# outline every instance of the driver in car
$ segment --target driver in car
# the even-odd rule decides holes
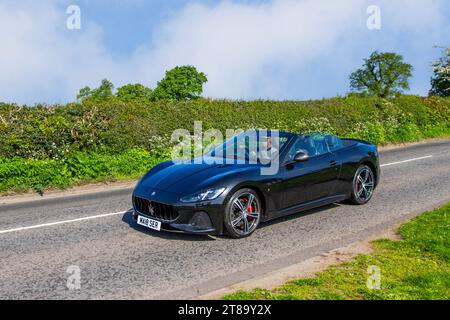
[[[273,144],[273,138],[270,136],[266,136],[262,137],[260,154],[261,158],[266,159],[274,159],[277,155],[278,157],[278,150]]]

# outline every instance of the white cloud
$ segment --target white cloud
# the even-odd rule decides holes
[[[59,10],[55,5],[43,6],[39,3],[29,1],[25,5],[22,3],[18,5],[12,2],[4,2],[0,4],[0,40],[2,44],[2,50],[0,50],[0,99],[4,101],[33,102],[62,102],[73,97],[80,85],[91,82],[110,70],[114,70],[114,64],[109,54],[97,43],[101,43],[101,30],[92,24],[86,24],[90,31],[76,36],[66,29],[66,17],[65,10]]]
[[[294,95],[287,88],[292,88],[292,74],[307,69],[310,64],[322,59],[328,63],[330,59],[335,59],[335,65],[348,65],[356,50],[364,43],[366,8],[372,1],[349,0],[345,1],[280,0],[269,3],[245,4],[225,1],[212,5],[192,4],[188,5],[155,30],[152,37],[128,57],[119,59],[104,46],[102,29],[92,21],[83,20],[82,31],[70,31],[65,28],[65,8],[60,7],[56,1],[49,1],[45,4],[32,0],[18,2],[6,0],[0,3],[0,39],[2,46],[0,53],[0,101],[13,101],[21,103],[48,102],[63,102],[73,100],[78,90],[85,85],[96,85],[104,76],[118,85],[133,82],[138,82],[153,85],[163,76],[164,71],[176,65],[192,64],[208,74],[209,80],[206,89],[206,96],[238,98],[269,97],[277,98]],[[441,11],[441,1],[434,1],[430,6],[426,0],[408,1],[384,1],[377,1],[382,10],[382,25],[395,21],[391,24],[400,32],[406,30],[422,34],[437,32],[446,22]],[[308,82],[308,74],[302,74],[302,82]]]
[[[263,69],[276,65],[282,70],[307,62],[310,58],[335,46],[342,29],[347,23],[362,7],[360,1],[350,0],[343,5],[336,2],[298,1],[277,1],[273,3],[256,6],[238,4],[227,2],[211,7],[196,4],[189,6],[173,19],[164,25],[162,34],[158,35],[158,45],[155,50],[143,50],[136,57],[145,68],[141,70],[143,79],[153,70],[161,70],[166,67],[184,63],[197,65],[208,74],[207,95],[223,97],[242,97],[272,95],[282,88],[278,79],[268,79]]]

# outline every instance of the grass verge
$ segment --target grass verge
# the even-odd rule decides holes
[[[238,291],[232,294],[224,296],[224,299],[235,299],[239,300],[254,299],[284,300],[299,299],[360,299],[367,300],[380,299],[384,300],[399,299],[450,299],[450,203],[441,208],[426,212],[403,225],[399,230],[402,240],[392,240],[382,239],[371,242],[374,250],[371,255],[360,255],[350,261],[332,266],[314,277],[291,281],[271,291],[263,289],[255,289],[251,291]],[[368,282],[374,283],[373,278],[375,267],[380,269],[380,289],[369,289]]]

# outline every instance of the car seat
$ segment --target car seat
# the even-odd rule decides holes
[[[312,138],[308,137],[306,137],[304,142],[304,148],[307,152],[310,157],[317,155],[317,151],[316,147]]]
[[[330,151],[338,149],[342,147],[342,141],[338,138],[335,136],[331,135],[327,135],[325,138],[325,140],[327,144]]]

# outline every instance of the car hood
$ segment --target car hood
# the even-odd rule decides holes
[[[250,166],[255,167],[255,165],[245,164],[208,164],[174,163],[154,172],[151,171],[143,177],[140,183],[141,187],[167,191],[183,195],[189,194],[193,192],[200,191],[206,188],[217,186],[220,184],[219,180],[231,175],[248,169]]]

